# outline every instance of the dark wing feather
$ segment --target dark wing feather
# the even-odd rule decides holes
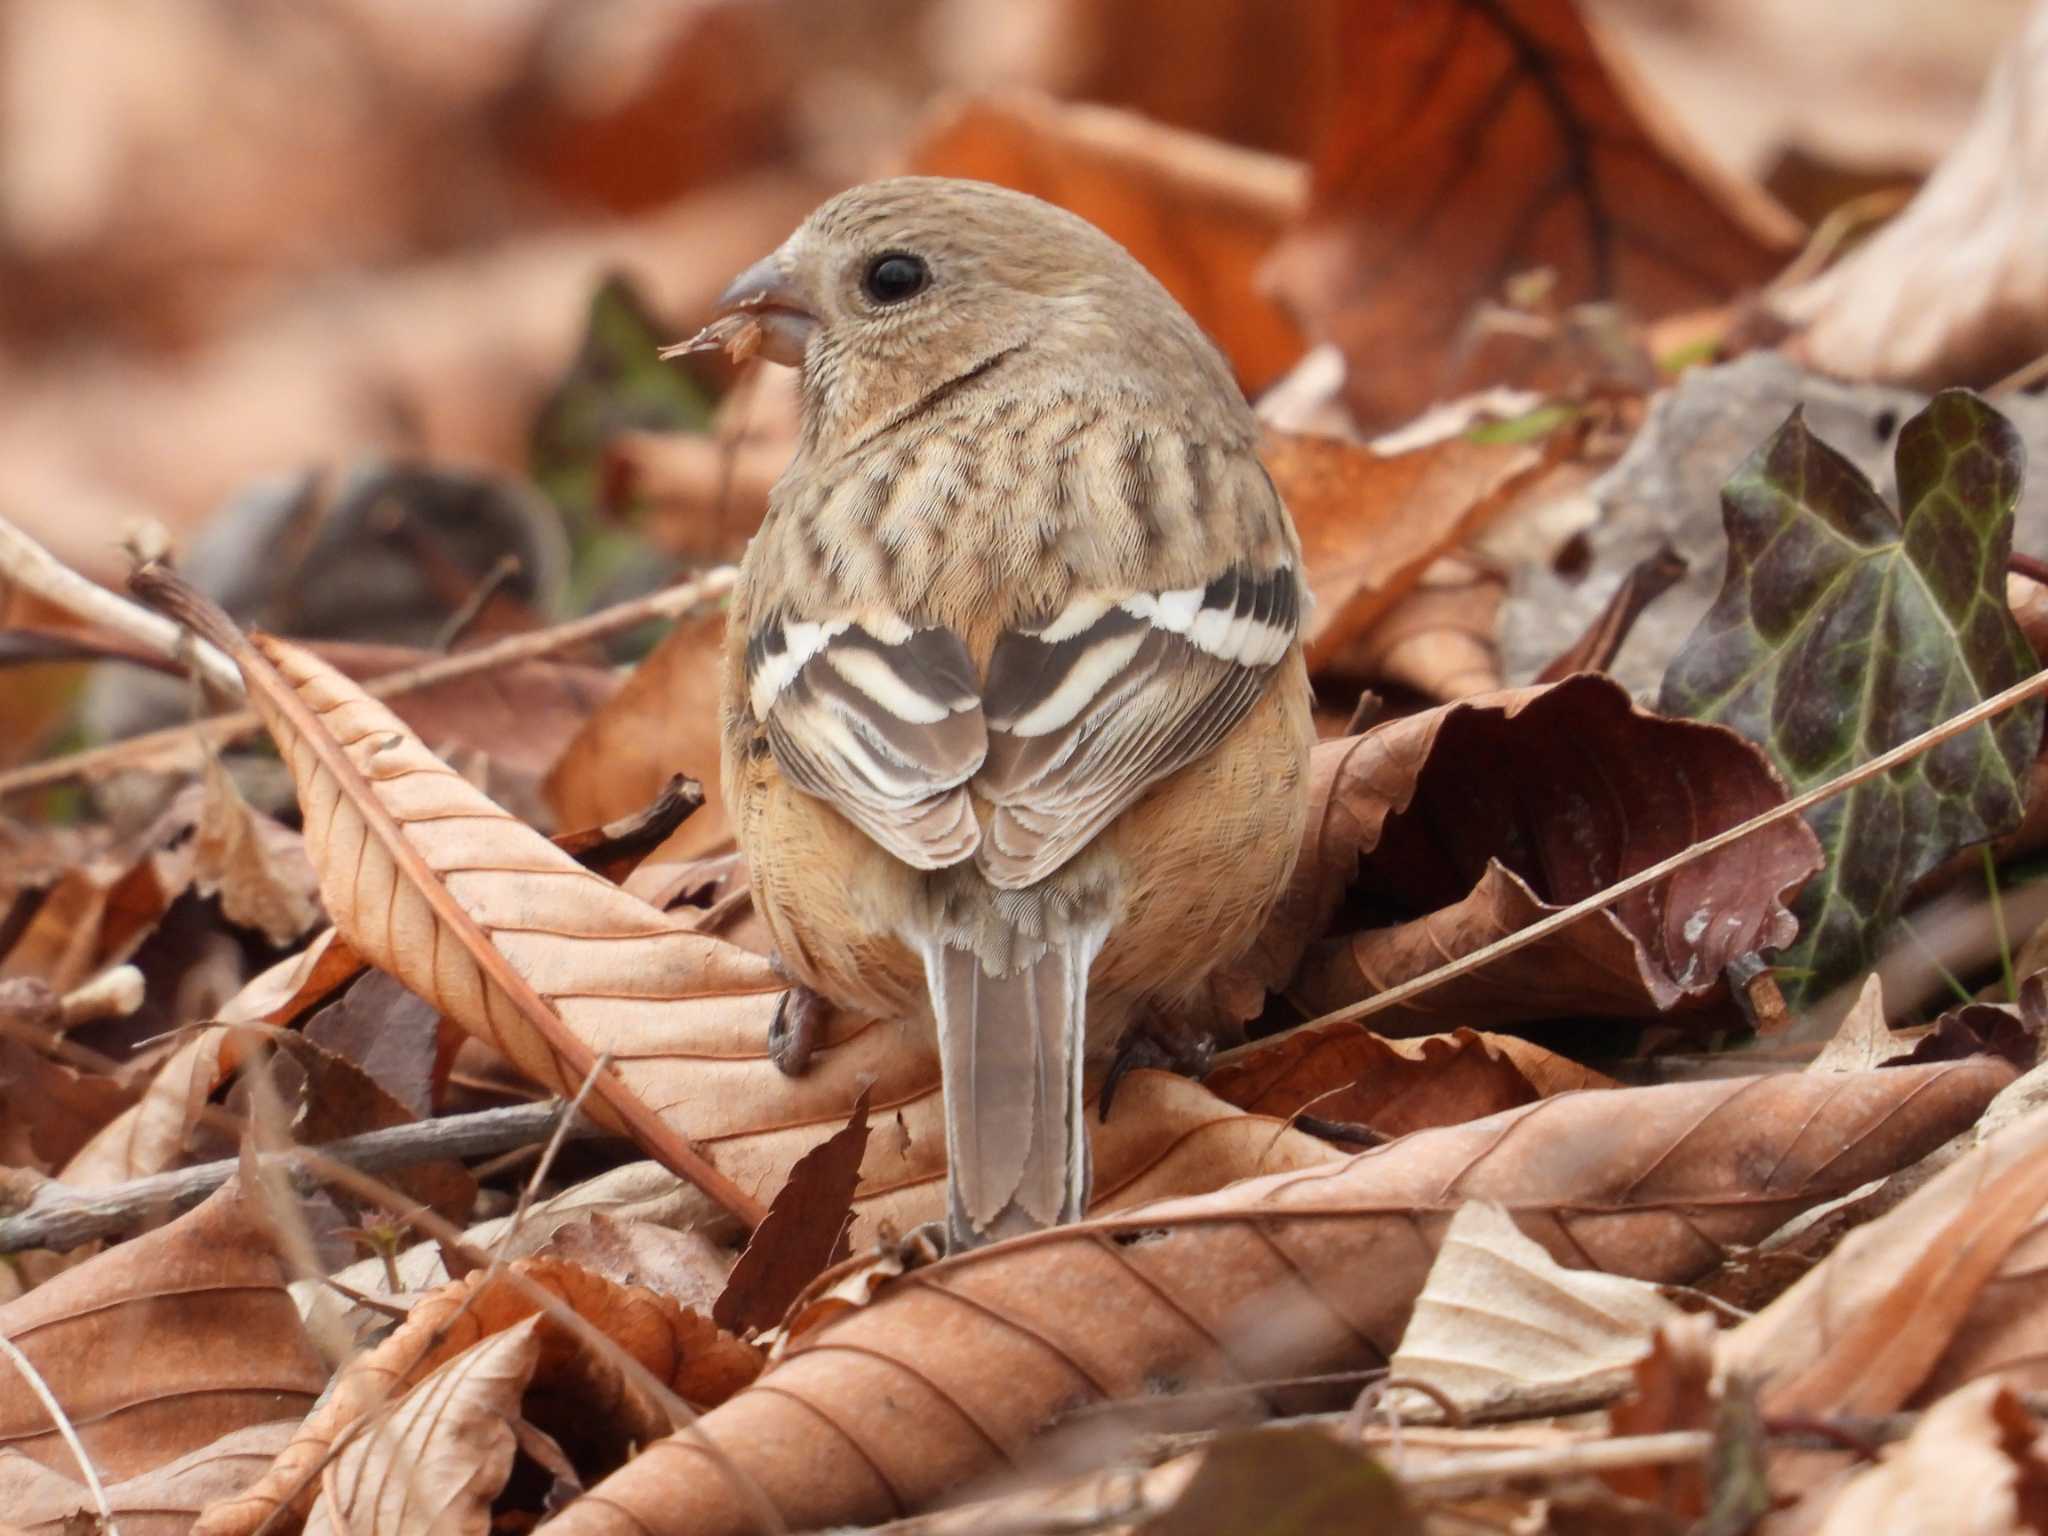
[[[996,806],[976,861],[991,883],[1009,889],[1033,884],[1059,868],[1154,783],[1214,750],[1257,701],[1271,672],[1298,638],[1300,583],[1291,565],[1260,571],[1235,566],[1204,587],[1120,597],[1083,596],[1042,627],[1005,635],[995,647],[983,696],[988,732],[987,757],[974,786]]]
[[[751,637],[746,664],[750,703],[783,773],[796,786],[829,802],[891,854],[916,868],[942,868],[971,856],[981,837],[965,785],[985,761],[987,737],[970,658],[958,637],[944,628],[913,629],[884,621],[785,622],[776,618]]]

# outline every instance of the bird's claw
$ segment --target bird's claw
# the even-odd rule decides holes
[[[782,995],[768,1033],[768,1053],[785,1076],[797,1077],[804,1074],[819,1043],[830,1006],[819,994],[799,983],[793,985]]]

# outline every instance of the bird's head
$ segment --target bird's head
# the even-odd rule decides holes
[[[1190,363],[1234,393],[1226,367],[1199,329],[1136,260],[1092,224],[1042,200],[985,183],[906,176],[857,187],[822,204],[777,250],[739,275],[718,301],[719,314],[756,321],[760,355],[802,369],[805,435],[826,448],[864,436],[970,376],[998,366],[1036,374],[1048,365],[1091,370],[1142,388],[1145,376],[1183,371]]]

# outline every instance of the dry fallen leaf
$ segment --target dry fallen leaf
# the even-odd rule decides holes
[[[868,1094],[862,1092],[847,1126],[799,1158],[761,1225],[750,1238],[711,1310],[718,1325],[740,1335],[774,1326],[809,1283],[840,1256],[870,1130]]]
[[[1458,1124],[1561,1092],[1617,1087],[1614,1080],[1518,1037],[1466,1030],[1392,1041],[1359,1024],[1304,1025],[1224,1054],[1204,1078],[1204,1085],[1221,1098],[1252,1113],[1280,1116],[1311,1115],[1319,1120],[1362,1125],[1387,1138],[1434,1126]]]
[[[220,1022],[195,1031],[157,1066],[141,1098],[101,1128],[60,1171],[60,1181],[71,1186],[103,1187],[172,1168],[184,1160],[189,1136],[206,1101],[240,1061],[231,1026],[238,1024],[283,1024],[354,977],[363,967],[354,953],[330,928],[301,951],[258,974],[216,1014]]]
[[[1311,669],[1322,668],[1386,614],[1419,580],[1434,560],[1459,545],[1499,511],[1548,464],[1551,451],[1536,443],[1481,443],[1457,436],[1409,452],[1387,455],[1343,439],[1267,430],[1261,440],[1261,457],[1294,518],[1302,537],[1305,570],[1317,600],[1305,639]]]
[[[58,1275],[0,1309],[0,1330],[30,1358],[62,1403],[101,1476],[114,1479],[137,1476],[246,1427],[305,1411],[324,1388],[328,1374],[285,1288],[286,1270],[254,1198],[233,1181],[197,1208],[161,1230],[114,1247]],[[16,1451],[69,1476],[77,1471],[70,1451],[17,1371],[0,1371],[0,1449]]]
[[[246,1487],[286,1444],[296,1426],[296,1420],[276,1420],[232,1432],[210,1444],[132,1478],[112,1483],[106,1490],[108,1506],[124,1536],[184,1536],[204,1506]],[[76,1477],[76,1468],[54,1470],[12,1451],[0,1453],[0,1503],[27,1536],[70,1536],[69,1518],[94,1507],[90,1491]]]
[[[1507,581],[1491,563],[1459,555],[1447,555],[1429,564],[1415,583],[1354,643],[1331,661],[1332,671],[1361,677],[1371,682],[1409,687],[1427,699],[1450,702],[1500,690],[1505,686],[1495,635]]]
[[[1393,10],[1348,10],[1336,51],[1347,63],[1344,93],[1327,116],[1316,155],[1311,209],[1304,223],[1277,251],[1269,269],[1276,289],[1313,334],[1336,341],[1348,360],[1347,395],[1356,419],[1367,428],[1404,419],[1470,380],[1499,384],[1532,362],[1511,348],[1489,349],[1472,328],[1478,311],[1520,274],[1546,271],[1558,306],[1613,298],[1642,319],[1707,306],[1759,285],[1776,271],[1797,239],[1796,223],[1757,192],[1713,171],[1647,112],[1647,103],[1603,53],[1571,0],[1425,0]]]
[[[1822,1079],[1804,1074],[1564,1096],[1464,1126],[1422,1132],[1356,1158],[1008,1241],[905,1274],[869,1305],[802,1336],[760,1383],[704,1417],[691,1435],[661,1441],[555,1519],[557,1536],[721,1536],[756,1530],[755,1484],[793,1529],[894,1519],[968,1478],[1026,1457],[1029,1438],[1053,1417],[1088,1403],[1256,1375],[1277,1377],[1379,1364],[1394,1349],[1450,1211],[1468,1199],[1497,1200],[1554,1256],[1578,1266],[1676,1282],[1698,1273],[1732,1242],[1755,1241],[1788,1213],[1914,1158],[1972,1119],[2012,1073],[2003,1063],[1978,1062]],[[708,1441],[741,1473],[734,1479],[705,1452]]]
[[[282,949],[305,935],[319,919],[315,882],[300,840],[270,819],[254,812],[215,755],[208,755],[203,766],[204,806],[194,838],[194,886],[203,894],[217,894],[227,920],[262,933],[276,947]]]
[[[1310,819],[1300,864],[1253,956],[1256,974],[1316,1014],[1418,975],[1782,801],[1783,789],[1760,752],[1736,734],[1650,714],[1607,680],[1584,674],[1547,689],[1514,691],[1434,709],[1316,749],[1312,762]],[[1640,894],[1560,935],[1374,1020],[1382,1032],[1412,1033],[1574,1014],[1640,1017],[1708,997],[1731,960],[1789,942],[1793,928],[1783,900],[1819,865],[1815,844],[1804,826],[1787,821],[1676,873],[1669,886]]]
[[[1232,147],[1112,108],[1058,103],[1033,96],[1008,96],[943,105],[919,131],[907,154],[908,171],[999,183],[1058,204],[1097,224],[1140,260],[1221,347],[1248,394],[1257,394],[1292,366],[1304,348],[1295,324],[1256,284],[1258,265],[1305,204],[1306,178],[1298,163]]]
[[[1538,1393],[1559,1404],[1608,1386],[1647,1353],[1657,1330],[1680,1315],[1675,1305],[1644,1280],[1566,1267],[1521,1231],[1501,1206],[1476,1200],[1459,1208],[1440,1239],[1437,1254],[1389,1367],[1392,1378],[1424,1380],[1470,1415],[1493,1403]],[[1419,1393],[1394,1387],[1388,1398],[1405,1413],[1429,1401]]]
[[[1199,1464],[1174,1503],[1135,1529],[1134,1536],[1236,1536],[1259,1529],[1284,1531],[1290,1536],[1342,1536],[1348,1532],[1371,1531],[1376,1536],[1425,1536],[1426,1524],[1410,1507],[1395,1474],[1357,1445],[1342,1443],[1316,1426],[1292,1426],[1224,1435],[1201,1452]]]
[[[2041,1218],[2043,1180],[2048,1178],[2048,1116],[2024,1119],[1957,1161],[1884,1216],[1850,1233],[1819,1266],[1723,1340],[1723,1363],[1729,1370],[1768,1377],[1764,1403],[1769,1412],[1884,1412],[1933,1399],[1976,1377],[1997,1374],[2021,1390],[2042,1382],[2042,1311],[2036,1303],[2048,1226]],[[1825,1080],[1848,1082],[1869,1074],[1840,1074]]]
[[[705,801],[660,851],[660,858],[684,858],[710,850],[730,836],[720,792],[719,683],[726,616],[717,612],[677,623],[633,670],[619,690],[586,720],[549,771],[542,790],[560,826],[575,827],[604,824],[648,804],[674,773],[687,773],[703,786]]]
[[[1881,977],[1874,973],[1868,978],[1834,1033],[1806,1069],[1817,1072],[1872,1070],[1900,1052],[1901,1046],[1887,1025]]]
[[[1773,300],[1778,313],[1806,328],[1792,349],[1812,366],[1838,377],[1938,387],[1962,383],[1986,385],[2048,352],[2048,126],[2037,107],[2048,86],[2048,11],[2037,5],[1986,85],[1974,121],[1904,211],[1825,274]]]
[[[671,1059],[661,1046],[684,1036],[694,1015],[709,1014],[728,1029],[751,1014],[762,1039],[781,985],[760,958],[682,930],[519,823],[428,752],[391,712],[309,652],[266,636],[251,641],[181,582],[144,570],[133,579],[140,589],[155,592],[234,655],[297,783],[325,906],[353,947],[552,1091],[570,1098],[590,1084],[589,1113],[624,1132],[751,1226],[760,1219],[760,1202],[711,1165],[649,1104],[645,1068]],[[620,1063],[605,1071],[600,1052]]]
[[[1930,1529],[1929,1520],[1939,1511],[1939,1529],[1951,1536],[1998,1536],[2039,1527],[2039,1513],[2048,1502],[2048,1461],[2037,1446],[2042,1427],[2006,1385],[1982,1380],[1960,1388],[1931,1406],[1905,1441],[1882,1450],[1878,1465],[1861,1470],[1829,1498],[1816,1536],[1907,1536]]]
[[[1620,1437],[1714,1428],[1719,1407],[1715,1353],[1717,1328],[1711,1315],[1681,1314],[1655,1328],[1648,1351],[1634,1364],[1632,1392],[1611,1406],[1608,1417],[1611,1434]],[[1602,1475],[1617,1492],[1689,1519],[1704,1515],[1708,1498],[1705,1468],[1694,1462],[1615,1469]]]
[[[546,772],[581,725],[611,697],[619,685],[613,672],[603,666],[558,658],[527,661],[396,695],[389,702],[394,712],[438,753],[465,747],[488,752],[494,765],[534,776]],[[431,660],[430,654],[405,647],[322,640],[309,648],[353,679],[363,682]]]
[[[522,1259],[508,1266],[509,1274],[481,1270],[418,1301],[397,1331],[343,1368],[332,1389],[260,1480],[243,1493],[209,1507],[192,1536],[249,1536],[283,1505],[298,1513],[310,1507],[317,1488],[301,1485],[355,1425],[380,1414],[431,1375],[483,1342],[531,1322],[537,1324],[538,1370],[533,1387],[574,1398],[588,1440],[624,1442],[666,1431],[667,1416],[610,1357],[593,1350],[575,1333],[541,1313],[541,1297],[555,1298],[605,1335],[627,1357],[690,1402],[714,1404],[753,1378],[759,1366],[758,1352],[722,1333],[709,1320],[643,1288],[621,1286],[561,1260]]]
[[[490,1506],[511,1472],[515,1453],[514,1419],[538,1359],[537,1318],[529,1318],[477,1343],[416,1384],[340,1447],[336,1456],[319,1470],[319,1495],[304,1525],[305,1536],[354,1536],[360,1532],[480,1532],[487,1529]]]

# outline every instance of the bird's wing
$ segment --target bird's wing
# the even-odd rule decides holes
[[[987,755],[974,787],[996,807],[975,858],[985,877],[1003,889],[1031,885],[1060,867],[1155,782],[1211,752],[1256,703],[1270,674],[1297,640],[1302,606],[1299,578],[1291,563],[1261,569],[1234,565],[1203,586],[1152,592],[1082,595],[1041,626],[1005,634],[995,646],[982,696],[988,735]]]
[[[898,618],[874,615],[803,622],[773,616],[750,635],[746,657],[748,701],[782,773],[799,788],[830,803],[892,855],[919,869],[935,869],[958,863],[976,852],[981,833],[964,785],[983,763],[988,742],[971,660],[959,637],[943,627],[914,629]]]

